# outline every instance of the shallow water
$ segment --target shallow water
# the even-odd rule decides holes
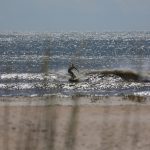
[[[0,80],[0,96],[27,96],[56,95],[68,96],[77,95],[111,96],[122,95],[133,95],[150,96],[150,32],[134,32],[126,33],[128,32],[116,33],[78,33],[73,33],[1,33],[0,36]],[[69,83],[69,74],[66,72],[70,63],[74,63],[80,71],[79,76],[79,83]]]

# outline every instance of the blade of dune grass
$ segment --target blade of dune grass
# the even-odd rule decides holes
[[[74,103],[73,107],[72,105],[72,110],[70,116],[70,118],[68,124],[68,128],[65,138],[65,146],[64,150],[74,150],[75,148],[76,138],[76,134],[78,122],[78,114],[79,112],[78,99],[77,97],[73,97]]]

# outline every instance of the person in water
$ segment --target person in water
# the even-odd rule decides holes
[[[72,70],[74,69],[78,71],[79,73],[79,70],[73,65],[75,64],[71,64],[68,69],[68,72],[73,80],[74,78],[75,80],[76,76],[73,72]]]

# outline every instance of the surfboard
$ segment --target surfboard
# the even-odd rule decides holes
[[[79,72],[75,69],[72,70],[72,71],[76,77],[74,78],[71,77],[69,80],[69,82],[79,82]]]
[[[71,78],[70,77],[69,82],[79,82],[79,79],[77,78],[73,78],[75,79]]]
[[[79,73],[76,69],[72,69],[72,71],[76,77],[77,79],[79,75]]]

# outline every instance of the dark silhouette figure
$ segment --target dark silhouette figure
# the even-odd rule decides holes
[[[78,69],[73,65],[75,64],[71,64],[69,68],[68,67],[68,72],[73,80],[77,77],[76,76],[72,71],[74,69],[78,71],[79,73]]]

